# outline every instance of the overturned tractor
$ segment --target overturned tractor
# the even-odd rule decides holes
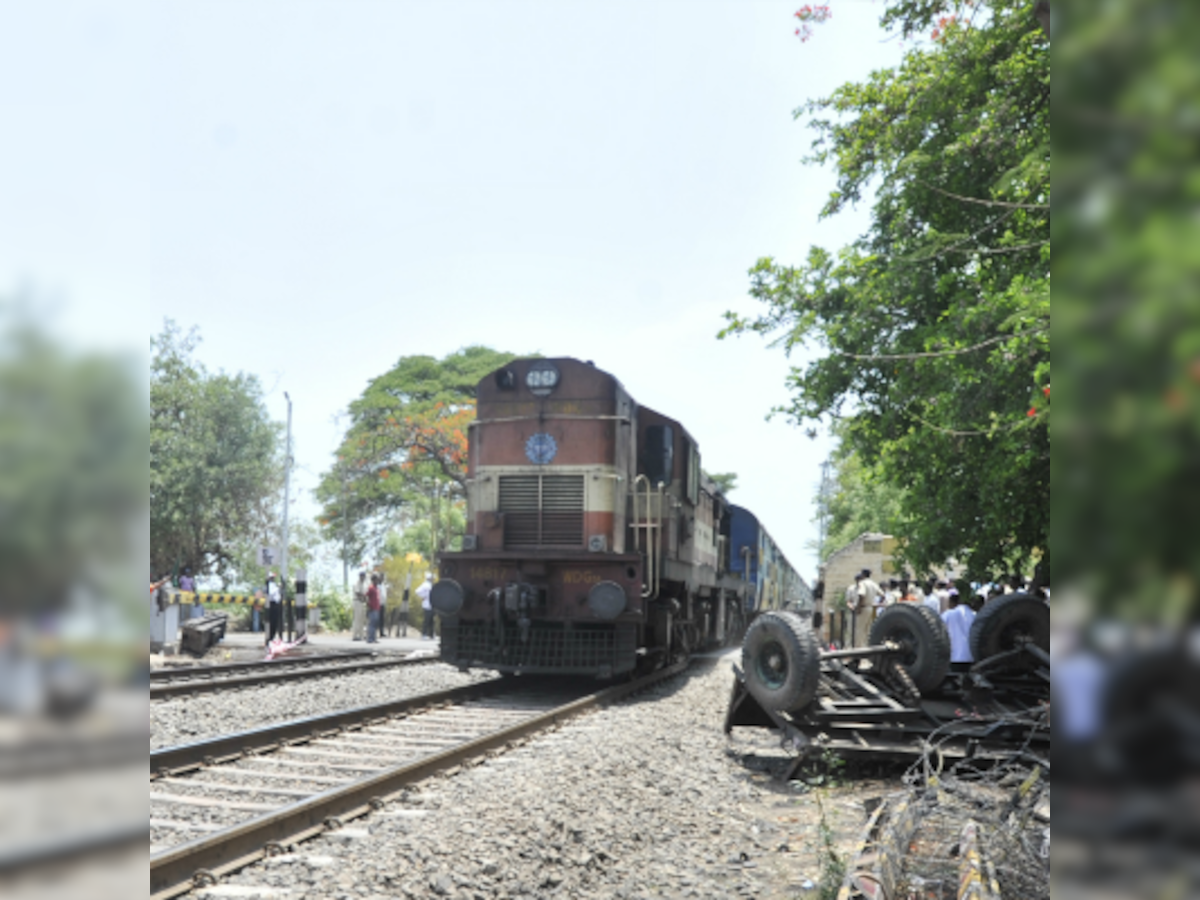
[[[825,651],[807,620],[789,612],[772,612],[755,619],[743,639],[742,668],[734,667],[736,678],[725,725],[726,733],[736,725],[775,728],[799,755],[787,777],[815,753],[830,751],[847,758],[916,759],[933,743],[947,761],[971,758],[994,761],[1018,754],[1035,763],[1049,765],[1049,607],[1042,601],[1022,593],[991,600],[976,617],[971,628],[970,643],[975,663],[951,667],[950,639],[944,623],[933,610],[918,604],[896,604],[882,611],[870,628],[868,647]]]

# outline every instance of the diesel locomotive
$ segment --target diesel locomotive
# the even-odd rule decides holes
[[[585,361],[562,358],[517,360],[485,377],[477,386],[477,417],[469,432],[467,524],[461,552],[444,552],[430,602],[441,618],[441,658],[463,669],[478,667],[509,673],[585,674],[605,678],[654,667],[702,647],[736,641],[757,611],[786,608],[804,611],[811,606],[811,592],[751,512],[730,504],[702,470],[698,442],[679,422],[636,403],[616,378]]]

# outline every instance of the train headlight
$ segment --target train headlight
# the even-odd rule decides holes
[[[625,610],[627,605],[627,599],[625,591],[619,584],[611,581],[601,581],[592,587],[588,595],[587,602],[590,609],[597,617],[610,620],[615,618]]]
[[[444,616],[453,616],[457,614],[463,605],[464,593],[460,584],[451,578],[442,578],[433,586],[429,596],[430,604],[434,611]]]
[[[548,396],[558,385],[560,378],[560,373],[555,365],[547,361],[537,361],[532,364],[526,374],[525,381],[527,387],[535,396]]]

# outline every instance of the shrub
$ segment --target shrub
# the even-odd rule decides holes
[[[347,630],[351,627],[352,619],[352,609],[350,597],[337,589],[322,586],[314,589],[308,599],[309,604],[318,606],[321,611],[321,619],[323,627],[331,631],[342,631]]]

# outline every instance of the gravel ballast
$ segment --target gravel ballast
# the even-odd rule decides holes
[[[150,708],[151,750],[186,743],[281,722],[391,701],[461,686],[495,677],[491,672],[463,673],[438,661],[425,664],[384,668],[377,671],[338,674],[259,685],[152,702]]]
[[[820,876],[818,794],[840,851],[845,854],[857,838],[863,821],[862,800],[894,789],[877,781],[816,790],[771,778],[787,760],[772,732],[739,728],[727,739],[722,726],[732,680],[733,653],[714,663],[701,663],[628,701],[578,718],[494,759],[425,781],[379,811],[298,846],[294,852],[265,860],[197,893],[199,897],[324,898],[446,897],[461,900],[530,897],[593,898],[816,897]]]

